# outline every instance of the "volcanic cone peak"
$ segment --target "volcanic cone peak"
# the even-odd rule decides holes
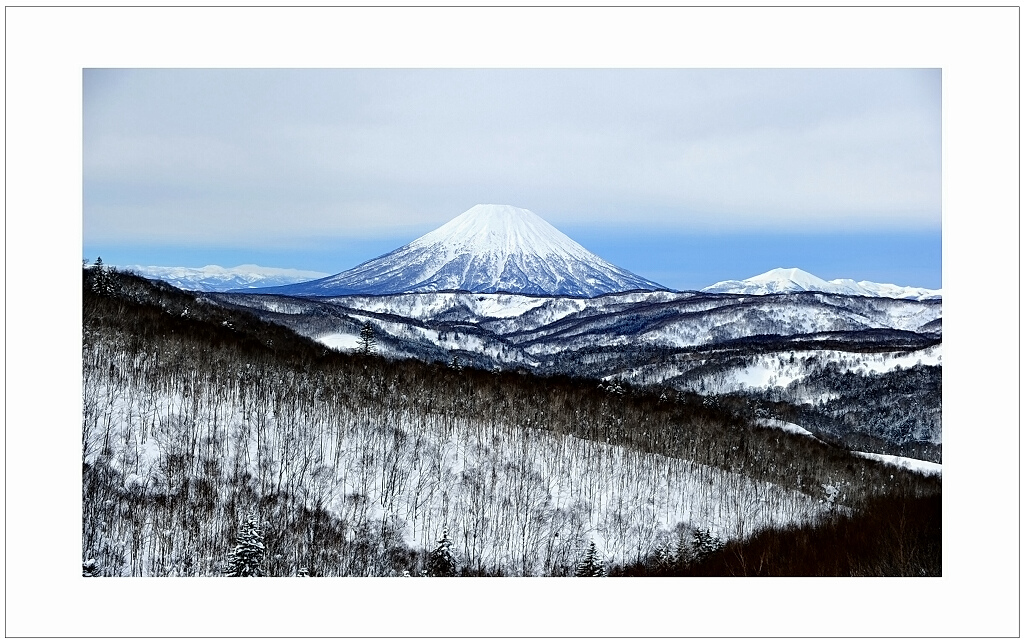
[[[484,293],[507,292],[518,294],[592,296],[631,290],[667,290],[660,285],[611,264],[590,252],[529,210],[508,205],[479,204],[440,227],[389,253],[331,277],[274,289],[277,293],[300,295],[386,294],[456,290]]]

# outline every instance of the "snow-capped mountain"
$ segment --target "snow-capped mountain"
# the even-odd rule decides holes
[[[704,288],[702,292],[716,293],[753,294],[757,295],[802,292],[821,292],[835,294],[921,300],[942,298],[941,290],[901,286],[864,281],[855,282],[851,279],[837,279],[826,281],[812,274],[797,268],[777,268],[748,279],[723,281]]]
[[[195,291],[220,292],[232,290],[280,286],[325,277],[327,273],[303,270],[266,267],[250,264],[244,264],[229,269],[214,264],[199,268],[128,265],[119,267],[128,270],[147,278],[163,280],[178,288]]]
[[[506,205],[476,205],[444,225],[400,248],[341,273],[321,279],[262,291],[268,293],[308,296],[333,296],[353,294],[393,294],[462,290],[478,293],[502,292],[538,295],[566,295],[588,297],[633,290],[668,290],[662,286],[609,263],[587,250],[529,210]]]

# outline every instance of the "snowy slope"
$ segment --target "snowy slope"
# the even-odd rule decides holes
[[[354,295],[312,300],[275,295],[219,294],[210,297],[223,304],[246,307],[265,319],[283,325],[335,349],[352,351],[363,325],[369,322],[377,333],[379,353],[392,357],[446,362],[456,355],[464,364],[486,369],[527,369],[545,373],[569,372],[592,377],[614,376],[641,386],[669,383],[674,387],[706,393],[755,392],[783,389],[798,381],[813,382],[823,368],[870,377],[917,366],[941,366],[941,299],[920,301],[807,292],[761,296],[659,292],[634,292],[589,298],[459,293],[448,292],[374,296]],[[805,386],[807,391],[786,395],[800,403],[818,403],[823,392]]]
[[[866,458],[880,461],[894,466],[919,472],[928,475],[942,476],[942,464],[917,459],[883,454],[860,452],[855,452],[856,455]]]
[[[464,290],[476,293],[508,293],[542,295],[567,295],[587,297],[632,290],[668,290],[662,286],[611,264],[588,251],[529,210],[506,205],[477,205],[439,228],[394,251],[333,276],[304,283],[262,291],[270,293],[310,296],[332,296],[354,294],[391,294]]]
[[[835,294],[922,300],[927,299],[941,299],[941,291],[916,287],[908,287],[864,281],[857,282],[850,279],[837,279],[826,281],[812,274],[797,268],[776,268],[765,273],[743,280],[721,281],[702,289],[703,292],[718,293],[751,294],[757,295],[802,292],[821,292]]]
[[[129,265],[119,267],[147,278],[165,281],[176,287],[187,290],[211,292],[221,292],[231,290],[279,286],[324,277],[327,273],[293,269],[266,267],[250,264],[245,264],[230,268],[225,268],[218,265],[210,265],[200,268]]]
[[[759,297],[689,293],[651,292],[608,295],[590,298],[458,293],[447,292],[392,295],[352,295],[313,300],[263,295],[217,295],[220,301],[278,315],[272,319],[316,339],[340,331],[336,320],[346,316],[364,324],[368,319],[399,341],[423,341],[448,351],[459,348],[493,355],[502,354],[526,364],[570,351],[617,347],[631,348],[670,349],[716,344],[753,336],[774,336],[821,340],[844,339],[843,333],[877,330],[898,333],[941,333],[942,301],[936,300],[918,301],[816,293],[794,293]],[[349,334],[358,333],[358,326],[344,330]]]
[[[785,388],[795,382],[818,377],[822,370],[872,376],[891,372],[896,369],[908,369],[918,366],[942,366],[942,345],[936,345],[918,350],[896,351],[848,352],[839,350],[795,350],[791,348],[748,356],[727,362],[711,376],[704,376],[702,392],[709,394],[762,391],[774,388]],[[647,385],[677,378],[694,367],[694,361],[685,359],[669,359],[662,363],[656,363],[622,370],[615,375],[631,382]],[[820,397],[795,396],[789,396],[793,401],[811,404],[822,401]]]

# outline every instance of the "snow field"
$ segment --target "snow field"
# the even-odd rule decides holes
[[[359,345],[360,336],[355,334],[339,333],[331,333],[329,334],[320,336],[314,339],[319,342],[333,349],[347,351],[354,351]]]
[[[898,353],[889,353],[871,354],[862,359],[854,371],[863,374],[877,374],[889,372],[897,368],[906,369],[919,365],[930,366],[942,366],[942,345],[940,344],[917,351]]]
[[[773,428],[777,428],[793,434],[801,435],[817,439],[814,434],[800,426],[793,423],[770,418],[766,419],[760,419],[756,421],[758,425]]]
[[[880,454],[861,452],[853,452],[854,454],[862,457],[879,461],[898,467],[921,473],[928,475],[942,475],[942,465],[938,463],[922,460],[884,454]]]

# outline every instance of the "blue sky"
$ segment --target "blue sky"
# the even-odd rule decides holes
[[[777,267],[800,267],[828,280],[840,277],[941,288],[941,76],[939,70],[364,70],[85,70],[83,87],[84,257],[102,256],[107,263],[187,266],[255,264],[339,272],[409,242],[478,203],[504,203],[529,208],[603,258],[673,288],[698,288],[720,280],[747,277]]]

